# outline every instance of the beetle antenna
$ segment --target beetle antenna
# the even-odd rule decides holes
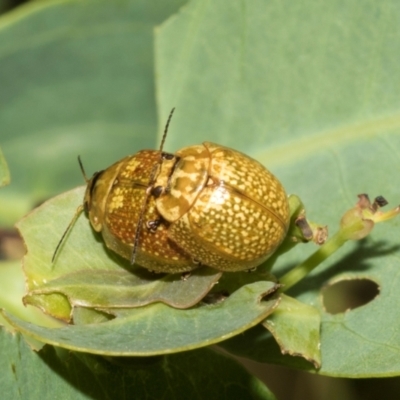
[[[175,106],[171,111],[168,118],[164,131],[160,147],[160,154],[161,154],[163,149],[167,134],[171,119],[172,119],[172,116],[175,110]]]
[[[77,219],[84,209],[82,205],[80,205],[76,210],[75,214],[69,223],[67,227],[63,233],[56,247],[52,257],[51,262],[53,264],[55,260],[59,250],[66,236],[72,227],[75,223]],[[79,155],[78,156],[78,162],[83,176],[87,185],[88,181],[89,183],[89,179],[87,178],[83,164]]]
[[[145,193],[145,197],[143,202],[135,232],[135,236],[133,246],[131,257],[131,266],[135,263],[139,241],[140,234],[143,221],[147,203],[151,193],[150,189],[154,182],[155,175],[159,165],[161,165],[162,159],[162,155],[159,163],[155,164],[150,175],[149,183],[147,189]]]
[[[83,164],[81,160],[80,156],[78,156],[78,161],[81,171],[86,183],[88,183],[89,179],[87,177],[84,169]]]
[[[132,252],[130,261],[132,266],[134,264],[136,259],[138,246],[139,244],[139,239],[144,216],[145,209],[149,196],[146,191],[145,199],[140,213],[140,214],[137,226],[135,231],[135,235]]]
[[[154,166],[150,176],[148,187],[145,196],[139,217],[138,223],[135,231],[135,235],[131,257],[130,261],[132,265],[135,263],[139,241],[140,234],[145,212],[147,203],[152,190],[149,190],[154,183],[156,173],[158,168],[162,163],[163,157],[162,153],[167,134],[171,119],[173,114],[175,110],[175,106],[171,111],[167,120],[164,131],[159,151],[160,153],[160,161]]]
[[[52,257],[51,262],[53,264],[55,260],[62,243],[76,221],[78,217],[79,217],[83,210],[83,206],[81,205],[76,209],[75,214],[69,223],[67,227],[61,237],[56,247]]]

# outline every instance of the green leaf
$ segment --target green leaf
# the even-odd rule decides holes
[[[0,187],[8,185],[10,181],[10,176],[8,167],[6,161],[0,147]]]
[[[320,338],[320,331],[321,319],[319,311],[314,307],[302,303],[286,295],[282,294],[277,308],[267,319],[262,322],[263,327],[267,328],[269,332],[257,326],[241,335],[221,343],[219,345],[232,353],[261,362],[272,362],[306,370],[312,370],[311,364],[306,363],[305,360],[314,365],[315,369],[319,369],[321,365]],[[288,357],[288,355],[293,356],[297,357]]]
[[[25,307],[22,302],[22,298],[26,290],[25,285],[24,277],[20,261],[2,261],[0,264],[0,280],[1,284],[0,297],[0,308],[3,308],[22,319],[40,324],[45,324],[46,326],[53,327],[60,326],[60,323],[43,314],[42,312],[32,307]],[[0,324],[4,325],[7,322],[0,316]]]
[[[172,105],[177,106],[166,145],[172,149],[208,140],[233,147],[253,156],[273,171],[283,183],[288,193],[295,193],[301,197],[312,220],[328,224],[330,232],[334,232],[343,213],[357,202],[357,194],[383,195],[392,203],[399,203],[400,161],[397,150],[400,146],[400,78],[397,72],[400,46],[400,31],[398,27],[398,2],[386,0],[373,4],[351,0],[345,3],[337,0],[317,3],[311,0],[296,2],[285,0],[273,3],[262,0],[211,2],[193,0],[176,16],[164,23],[156,33],[156,69],[159,82],[158,99],[161,126]],[[400,221],[394,220],[376,227],[368,239],[360,243],[349,244],[288,293],[292,296],[319,309],[322,318],[321,339],[322,366],[320,373],[337,376],[387,376],[400,374],[400,339],[398,334],[400,321],[400,300],[396,289],[400,284],[398,273],[398,233]],[[369,304],[343,314],[332,316],[326,313],[321,303],[321,286],[344,273],[378,282],[381,288],[381,294]],[[300,246],[279,259],[273,272],[279,276],[306,258],[314,248],[310,246]],[[259,343],[258,351],[265,355],[264,362],[270,362],[273,357],[264,351],[264,342],[254,342],[247,345],[254,350],[255,343]],[[287,356],[281,356],[280,361],[287,365],[292,363]]]
[[[267,317],[277,305],[279,298],[275,296],[268,300],[261,301],[262,297],[276,290],[277,286],[271,282],[258,282],[242,287],[224,301],[216,304],[203,305],[187,310],[180,310],[158,303],[134,309],[117,309],[113,311],[117,318],[100,324],[80,325],[71,325],[56,329],[51,329],[26,322],[6,312],[4,314],[9,323],[23,333],[37,340],[65,348],[99,354],[119,356],[145,356],[165,354],[197,348],[209,345],[226,339],[244,331],[257,324]]]
[[[155,278],[151,272],[137,268],[134,273],[121,269],[121,271],[84,270],[62,276],[47,283],[29,292],[23,301],[27,302],[27,297],[57,293],[61,293],[67,297],[72,307],[80,306],[98,308],[127,308],[138,307],[156,302],[162,302],[176,308],[188,308],[198,303],[201,299],[217,281],[220,275],[215,270],[204,268],[194,271],[186,281],[179,276],[173,275],[166,275],[161,278]]]
[[[129,153],[157,145],[154,70],[153,28],[182,6],[186,0],[123,0],[115,2],[106,0],[60,0],[33,2],[9,12],[0,18],[0,105],[1,145],[8,160],[14,183],[0,194],[0,224],[12,225],[36,204],[53,195],[83,182],[76,159],[79,153],[89,174],[103,168]]]
[[[270,331],[280,346],[282,354],[288,354],[294,356],[300,356],[313,363],[316,368],[320,368],[321,364],[320,343],[320,328],[321,320],[320,315],[317,309],[313,307],[300,302],[286,295],[281,295],[281,299],[279,305],[272,315],[262,322],[262,325]]]
[[[256,378],[250,375],[246,370],[231,359],[207,349],[198,350],[181,354],[150,358],[105,358],[91,355],[67,352],[46,345],[38,354],[30,349],[19,334],[11,335],[0,328],[0,371],[0,383],[2,390],[2,399],[13,399],[48,400],[60,397],[81,400],[90,398],[95,399],[126,398],[127,393],[134,393],[136,398],[144,399],[167,398],[179,399],[196,398],[215,398],[272,400],[276,397]]]

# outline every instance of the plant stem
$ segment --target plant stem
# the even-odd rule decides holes
[[[283,293],[296,284],[315,268],[320,264],[327,258],[337,250],[348,240],[343,234],[341,230],[340,230],[330,238],[314,253],[307,259],[302,263],[298,265],[281,277],[279,281],[283,286],[281,290]]]

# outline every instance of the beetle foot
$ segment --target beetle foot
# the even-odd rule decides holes
[[[147,228],[153,233],[156,232],[157,228],[161,225],[162,221],[162,219],[160,218],[155,220],[149,221],[147,221],[146,224]]]
[[[186,281],[188,280],[191,275],[191,271],[186,272],[182,273],[181,278],[181,280]]]

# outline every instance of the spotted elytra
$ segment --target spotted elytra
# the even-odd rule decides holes
[[[255,268],[272,255],[284,238],[289,225],[289,210],[287,196],[280,182],[259,162],[235,150],[208,142],[184,148],[174,154],[163,152],[163,145],[173,110],[166,125],[160,150],[144,150],[124,158],[104,170],[94,174],[87,184],[83,206],[93,229],[101,233],[106,246],[121,256],[151,271],[170,273],[187,272],[204,265],[223,271],[240,271]]]

